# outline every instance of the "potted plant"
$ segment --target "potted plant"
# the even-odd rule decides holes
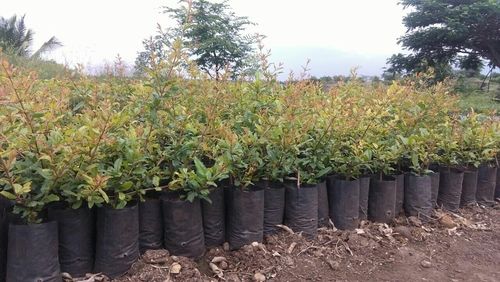
[[[459,127],[456,120],[451,120],[439,125],[440,134],[439,145],[440,182],[437,204],[450,211],[457,211],[459,207],[462,189],[464,170],[465,165],[462,159],[461,150],[461,146],[462,138]]]
[[[330,212],[330,217],[337,228],[342,229],[353,229],[358,227],[359,216],[360,183],[359,179],[366,166],[365,158],[366,158],[364,143],[347,136],[338,138],[331,143],[333,143],[332,149],[330,150],[331,162],[330,166],[334,168],[335,176],[330,178],[327,183]]]
[[[134,127],[124,126],[128,123],[123,123],[123,126],[119,126],[116,131],[109,133],[106,140],[101,149],[99,162],[90,175],[84,175],[85,182],[81,187],[80,193],[85,197],[89,205],[98,205],[96,229],[96,250],[94,271],[103,273],[112,278],[117,277],[126,272],[139,256],[139,212],[137,204],[142,187],[141,182],[145,174],[144,157],[140,149],[140,144],[137,131]],[[116,122],[126,122],[129,116],[123,111],[116,118]]]
[[[67,175],[60,163],[52,165],[50,157],[58,154],[62,156],[63,147],[53,148],[49,143],[54,139],[58,139],[61,132],[59,128],[60,122],[59,118],[64,115],[64,107],[58,108],[57,99],[49,93],[43,83],[37,80],[33,74],[26,74],[10,65],[2,59],[0,63],[0,83],[9,103],[1,105],[0,115],[0,196],[13,202],[12,212],[9,218],[6,281],[33,281],[37,279],[52,280],[61,280],[57,249],[58,245],[57,223],[48,221],[44,213],[46,205],[60,199],[54,191],[59,182],[54,176],[53,171],[60,171],[61,176]]]
[[[370,188],[368,208],[368,219],[378,222],[388,223],[392,221],[396,214],[396,202],[397,184],[396,179],[393,175],[395,166],[402,153],[399,144],[396,140],[396,136],[392,135],[382,130],[382,132],[374,132],[375,138],[369,138],[370,150],[372,155],[371,167],[375,176],[370,181]]]
[[[256,145],[257,136],[249,131],[246,131],[238,136],[234,134],[229,135],[227,139],[221,139],[218,144],[218,148],[221,152],[220,159],[226,168],[229,176],[229,186],[227,189],[227,221],[226,225],[227,239],[231,248],[236,249],[253,242],[261,242],[263,238],[264,214],[264,187],[253,185],[258,168],[263,161],[260,151]]]
[[[498,144],[499,131],[500,133],[498,122],[494,122],[491,118],[480,117],[481,126],[478,135],[480,139],[478,148],[479,150],[479,162],[481,162],[478,171],[478,178],[476,195],[476,199],[479,204],[490,206],[494,205],[496,180],[498,161],[496,157],[499,151]]]
[[[480,158],[482,149],[481,146],[481,124],[478,119],[478,115],[472,112],[467,116],[459,120],[459,123],[463,142],[461,144],[461,157],[465,168],[463,180],[460,206],[465,206],[477,203],[476,202],[476,196],[478,177],[478,168],[481,163],[481,158]]]
[[[430,164],[435,160],[437,156],[436,136],[435,132],[426,128],[420,128],[418,131],[406,137],[400,135],[398,136],[403,148],[405,157],[408,161],[409,165],[410,173],[406,175],[405,182],[404,206],[407,216],[416,216],[426,221],[430,218],[433,207],[432,202],[431,179],[429,174],[433,172],[429,169]]]

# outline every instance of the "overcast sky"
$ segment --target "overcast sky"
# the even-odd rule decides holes
[[[347,74],[352,67],[359,67],[359,73],[369,75],[380,75],[385,64],[386,58],[402,49],[397,45],[397,38],[404,34],[405,29],[402,23],[404,12],[397,0],[293,0],[228,0],[230,4],[238,15],[245,16],[257,24],[250,31],[266,35],[265,46],[273,51],[272,61],[284,63],[286,69],[298,70],[300,66],[310,59],[311,74],[316,76],[340,74]],[[3,0],[1,6],[0,16],[9,17],[15,14],[26,15],[26,24],[35,31],[35,48],[54,35],[65,45],[49,56],[60,62],[72,65],[80,63],[90,66],[98,66],[111,61],[119,54],[126,61],[132,64],[138,51],[142,49],[142,40],[154,34],[157,23],[167,25],[166,15],[161,13],[161,6],[175,6],[178,0],[144,0],[138,1],[100,0],[73,1],[63,0]]]

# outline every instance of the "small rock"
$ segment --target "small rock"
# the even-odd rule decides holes
[[[230,249],[229,243],[228,242],[224,242],[223,246],[223,250],[225,251],[229,251]]]
[[[410,216],[408,219],[411,225],[418,227],[422,226],[422,221],[418,218],[414,216]]]
[[[217,254],[218,250],[218,248],[210,248],[207,252],[207,256],[213,256]]]
[[[266,277],[261,273],[257,272],[256,274],[255,272],[253,279],[255,280],[253,281],[260,282],[266,281]]]
[[[328,265],[329,265],[331,269],[332,267],[332,270],[338,270],[340,267],[340,265],[338,261],[335,261],[331,259],[327,259],[326,261]]]
[[[69,273],[63,272],[62,271],[61,275],[64,280],[67,280],[72,281],[73,279],[72,277]]]
[[[322,257],[323,255],[322,251],[318,250],[317,250],[313,252],[313,255],[316,257]]]
[[[246,245],[242,247],[242,249],[245,253],[250,254],[254,252],[254,247],[253,249],[252,245]]]
[[[174,262],[170,267],[170,273],[175,274],[179,274],[182,268],[182,266],[178,263]]]
[[[224,277],[223,276],[223,272],[218,266],[213,263],[209,263],[209,266],[213,273],[217,275],[220,278]]]
[[[424,268],[430,268],[432,265],[432,263],[426,260],[422,260],[424,261],[421,261],[420,265]]]
[[[457,225],[449,215],[445,214],[439,220],[439,221],[444,227],[449,228],[453,228],[457,226]]]
[[[170,257],[174,262],[178,262],[179,260],[180,259],[176,256],[172,256]]]
[[[253,247],[258,247],[259,245],[259,243],[257,242],[252,242],[251,245]]]
[[[223,261],[226,261],[226,258],[221,256],[217,256],[215,257],[210,261],[213,263],[219,263]]]
[[[394,228],[394,233],[398,233],[394,235],[399,235],[408,239],[412,239],[412,236],[410,228],[406,226],[398,226]]]
[[[220,264],[220,268],[224,270],[226,270],[228,267],[228,263],[226,261],[222,261]]]

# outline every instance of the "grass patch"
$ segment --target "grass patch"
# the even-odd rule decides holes
[[[463,78],[457,81],[456,89],[458,93],[459,97],[459,107],[465,112],[467,112],[474,108],[474,112],[489,113],[495,110],[497,115],[500,114],[500,83],[495,80],[491,80],[489,91],[479,89],[481,84],[482,80],[477,78]]]
[[[464,111],[469,111],[473,108],[475,112],[480,112],[484,113],[487,112],[496,111],[496,115],[500,114],[500,100],[495,100],[495,95],[492,91],[488,92],[478,90],[473,92],[465,94],[460,94],[459,107]]]

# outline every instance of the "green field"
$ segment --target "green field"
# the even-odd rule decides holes
[[[459,107],[465,111],[469,111],[472,109],[477,112],[485,112],[496,111],[498,116],[500,112],[500,83],[498,78],[491,80],[489,91],[485,88],[484,90],[480,90],[481,80],[477,78],[467,78],[460,81],[460,79],[457,83],[457,94],[460,96]]]

